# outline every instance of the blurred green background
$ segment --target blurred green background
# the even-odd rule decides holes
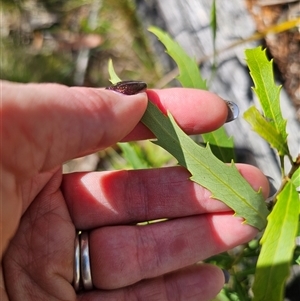
[[[26,0],[22,1],[2,0],[1,5],[2,18],[1,33],[1,79],[22,82],[55,82],[69,85],[108,86],[107,60],[112,57],[117,74],[123,79],[145,79],[150,85],[159,79],[159,69],[151,52],[145,35],[136,14],[135,1],[127,0],[122,1],[114,0]]]

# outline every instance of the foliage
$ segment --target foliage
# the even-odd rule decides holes
[[[149,31],[156,35],[162,42],[165,46],[169,55],[174,59],[178,66],[179,72],[180,73],[177,78],[183,87],[188,88],[197,88],[207,90],[207,86],[206,82],[202,77],[198,67],[196,61],[188,56],[182,48],[165,33],[161,30],[154,27],[150,27]],[[212,151],[215,155],[224,162],[232,162],[230,161],[236,157],[233,150],[234,143],[232,138],[228,137],[223,127],[210,133],[203,134],[202,137],[205,142],[210,142]]]
[[[278,150],[279,155],[283,156],[289,154],[287,143],[286,120],[283,119],[280,108],[279,95],[281,87],[275,86],[272,68],[272,62],[270,62],[266,59],[265,52],[258,48],[256,49],[252,49],[246,50],[246,56],[251,75],[255,84],[254,90],[261,104],[263,110],[264,116],[261,115],[257,109],[253,107],[248,110],[244,116],[247,121],[252,125],[254,130],[258,133],[276,149]]]
[[[299,263],[299,256],[295,258],[294,250],[295,246],[295,238],[298,233],[298,225],[300,208],[298,191],[300,175],[299,168],[300,162],[292,159],[287,143],[286,120],[284,120],[281,113],[279,96],[280,88],[275,85],[271,62],[266,57],[265,52],[260,47],[246,51],[247,62],[255,85],[254,90],[260,101],[264,115],[260,114],[258,109],[253,107],[244,113],[245,118],[252,126],[255,131],[269,142],[272,147],[276,149],[282,163],[283,179],[282,185],[273,201],[274,206],[268,218],[268,224],[260,242],[261,249],[257,239],[247,245],[241,247],[238,253],[233,251],[215,256],[207,261],[213,262],[232,271],[231,287],[224,287],[219,296],[219,300],[251,300],[248,292],[251,285],[254,296],[254,300],[277,301],[283,300],[284,285],[293,259]],[[234,209],[237,215],[243,216],[247,222],[261,230],[265,225],[265,218],[268,212],[263,204],[262,198],[258,197],[256,202],[251,204],[243,201],[247,199],[253,199],[255,192],[250,190],[246,193],[243,189],[247,188],[235,172],[234,165],[229,166],[223,171],[224,166],[211,153],[209,146],[202,148],[186,135],[179,128],[171,115],[166,116],[161,113],[156,106],[149,102],[148,108],[142,120],[157,137],[156,143],[170,152],[178,161],[181,165],[186,167],[192,174],[191,180],[195,181],[209,189],[213,195]],[[165,33],[158,29],[152,27],[150,30],[157,36],[166,47],[169,54],[176,62],[180,71],[178,79],[183,86],[194,87],[203,86],[205,82],[196,70],[196,63],[185,54],[182,48]],[[231,183],[227,186],[234,187],[233,193],[239,197],[231,203],[226,197],[228,193],[226,183]],[[284,170],[284,156],[288,157],[292,165],[291,170],[285,175]],[[253,286],[250,278],[254,273],[254,281]],[[240,195],[238,187],[243,187]],[[234,200],[232,194],[229,199]],[[220,194],[216,195],[217,190]]]
[[[20,82],[55,82],[70,85],[101,86],[107,86],[107,69],[106,62],[109,57],[113,57],[117,72],[124,78],[132,79],[136,78],[147,77],[149,83],[156,81],[160,76],[156,62],[150,54],[148,45],[135,12],[134,0],[128,0],[124,1],[112,0],[95,1],[91,0],[44,0],[2,1],[2,29],[0,34],[1,40],[1,56],[0,75],[1,79]]]
[[[275,205],[271,213],[268,218],[268,224],[261,240],[262,247],[258,260],[255,275],[255,280],[253,286],[254,300],[271,300],[278,301],[283,300],[284,287],[285,281],[289,274],[290,265],[292,261],[295,245],[295,237],[297,236],[300,204],[297,189],[297,184],[299,187],[299,162],[294,161],[289,153],[287,142],[286,121],[283,119],[280,108],[280,101],[279,97],[280,87],[275,85],[272,67],[272,62],[268,61],[264,50],[259,47],[255,49],[246,50],[246,56],[251,75],[255,84],[254,90],[262,107],[264,115],[263,117],[256,108],[249,108],[244,115],[245,119],[251,124],[254,130],[268,142],[272,147],[276,149],[279,156],[281,157],[283,177],[283,183],[274,200]],[[284,174],[284,156],[287,156],[291,160],[292,168],[288,175]]]
[[[289,272],[289,268],[292,262],[295,245],[295,238],[297,234],[299,215],[299,194],[296,189],[299,185],[299,166],[300,162],[292,159],[287,143],[286,121],[282,117],[279,97],[280,87],[275,85],[271,62],[266,57],[265,52],[260,47],[250,50],[246,50],[247,61],[255,86],[254,90],[260,101],[264,116],[254,106],[244,113],[244,117],[252,126],[255,131],[264,138],[272,147],[276,149],[282,165],[283,177],[283,183],[274,200],[275,205],[268,219],[268,225],[261,240],[262,247],[260,251],[258,244],[253,256],[258,258],[253,287],[254,300],[277,301],[283,300],[284,285]],[[163,127],[169,129],[163,135],[159,130],[153,131],[159,139],[158,143],[171,152],[178,160],[180,164],[188,168],[192,175],[192,181],[197,173],[200,178],[198,183],[210,189],[214,195],[214,185],[209,186],[202,180],[201,176],[205,177],[202,171],[198,174],[196,170],[202,168],[194,162],[189,166],[189,157],[200,158],[209,165],[209,170],[218,163],[211,157],[207,158],[199,154],[201,150],[190,141],[178,128],[171,116],[169,116],[170,122],[169,126],[165,125]],[[192,82],[197,82],[196,87],[204,82],[195,80],[201,75],[195,72],[195,66],[183,69],[182,65],[195,64],[192,60],[183,55],[181,47],[162,31],[152,28],[151,31],[157,35],[178,65],[180,74],[179,79],[183,86],[192,87]],[[233,272],[234,277],[233,290],[230,294],[226,289],[222,292],[231,300],[248,300],[248,290],[250,283],[247,277],[243,276],[244,281],[241,281],[240,276]],[[284,156],[288,157],[292,165],[291,171],[285,175]],[[238,262],[245,264],[245,258],[247,254],[247,248],[243,248],[238,257]],[[256,203],[257,216],[261,214],[265,218],[266,210],[261,204]],[[240,180],[226,179],[219,175],[220,181],[233,180],[231,185],[237,189]],[[243,204],[242,216],[249,222],[246,212],[247,205]],[[175,152],[169,149],[169,145],[178,145],[182,146]],[[225,201],[223,196],[218,197],[236,211],[234,205]],[[220,184],[217,179],[210,179],[216,183],[219,189]],[[166,136],[173,132],[173,141]],[[237,270],[232,263],[231,270]],[[192,81],[188,79],[195,76]],[[148,127],[153,130],[153,125]],[[186,154],[189,149],[191,154]],[[215,172],[220,174],[221,170]],[[262,229],[261,227],[256,224],[258,228]],[[224,255],[221,261],[224,262]],[[164,139],[169,142],[164,143]]]
[[[200,72],[195,60],[191,58],[186,53],[179,45],[178,43],[174,42],[168,34],[159,29],[155,27],[149,27],[149,31],[156,35],[162,42],[166,48],[169,55],[174,59],[178,66],[179,70],[179,75],[177,78],[184,87],[189,88],[207,89],[206,82],[201,76]]]
[[[244,117],[252,126],[255,131],[269,142],[272,147],[276,149],[282,163],[283,179],[282,187],[278,192],[274,201],[275,206],[268,218],[268,225],[261,240],[262,247],[260,251],[258,243],[253,252],[249,252],[249,245],[241,250],[237,261],[232,262],[230,254],[214,259],[219,264],[224,264],[224,257],[227,263],[232,263],[230,268],[234,277],[231,291],[225,288],[222,293],[222,298],[226,295],[227,300],[249,300],[248,291],[250,284],[248,276],[255,274],[253,288],[254,300],[277,301],[283,300],[284,285],[289,272],[289,268],[293,258],[299,218],[299,195],[297,191],[299,187],[299,163],[291,157],[287,143],[286,122],[282,117],[279,97],[280,87],[275,85],[271,62],[266,57],[265,52],[260,47],[250,50],[246,50],[247,61],[255,86],[254,90],[260,101],[264,115],[261,115],[257,109],[253,107],[244,113]],[[167,48],[169,53],[179,66],[180,74],[179,79],[184,87],[186,80],[195,75],[197,79],[201,73],[196,74],[195,68],[180,68],[180,65],[193,63],[187,58],[184,62],[185,57],[180,46],[158,29],[152,30]],[[171,116],[169,116],[171,126],[167,127],[168,132],[177,132],[173,136],[177,139],[185,138],[180,141],[181,151],[177,150],[178,154],[172,154],[178,159],[180,164],[187,167],[193,175],[192,180],[197,172],[192,170],[186,162],[186,150],[190,149],[193,154],[198,147],[193,145],[178,129]],[[249,269],[247,274],[245,269],[237,273],[234,266],[240,263],[247,267],[246,257],[250,255],[254,259],[258,257],[256,269]],[[163,139],[168,140],[167,135],[159,137],[157,131],[155,133],[159,139],[159,144],[168,150],[168,145],[176,145],[176,141],[163,143]],[[292,169],[288,174],[284,174],[284,156],[288,157],[292,165]],[[217,163],[210,157],[208,161],[211,167]],[[256,204],[257,213],[262,210],[265,215],[265,210]],[[232,187],[239,187],[238,182],[232,183]],[[174,53],[181,53],[179,60]],[[197,154],[196,158],[201,158],[201,155]],[[200,184],[206,186],[201,179]],[[227,204],[236,210],[232,204]],[[193,70],[192,75],[188,70]],[[213,187],[208,188],[213,192]],[[223,197],[219,198],[224,201]]]

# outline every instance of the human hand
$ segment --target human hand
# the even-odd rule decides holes
[[[189,175],[185,169],[178,167],[144,170],[62,174],[61,167],[63,162],[107,147],[122,139],[131,140],[149,137],[150,133],[142,124],[138,124],[146,108],[147,100],[145,92],[131,97],[100,89],[72,88],[50,84],[21,85],[1,82],[2,94],[1,195],[1,253],[2,259],[1,300],[87,300],[211,300],[223,286],[224,276],[219,268],[209,265],[193,265],[198,261],[231,248],[253,238],[257,232],[254,228],[241,224],[241,219],[232,216],[230,209],[220,202],[209,198],[211,193],[188,179]],[[190,134],[211,131],[223,124],[227,116],[227,107],[220,98],[208,92],[190,89],[166,89],[147,92],[149,97],[163,109],[168,109],[183,129]],[[88,230],[92,276],[94,289],[76,296],[72,283],[73,277],[74,243],[77,229]],[[254,167],[238,164],[240,172],[256,190],[262,187],[265,197],[268,193],[268,182],[262,173]],[[169,221],[143,226],[135,226],[136,222],[169,217]]]

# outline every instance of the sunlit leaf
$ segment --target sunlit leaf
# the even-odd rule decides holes
[[[177,79],[179,80],[183,87],[196,88],[200,89],[207,90],[206,82],[201,76],[200,71],[198,67],[195,59],[193,59],[188,55],[186,53],[179,44],[172,39],[167,33],[156,27],[150,27],[149,31],[156,35],[161,42],[163,43],[167,50],[167,52],[174,60],[177,64],[179,69],[179,75]]]
[[[244,117],[247,121],[252,127],[255,132],[259,133],[259,135],[267,141],[274,148],[278,150],[279,154],[283,155],[287,153],[288,151],[286,141],[283,140],[281,135],[272,124],[263,117],[257,109],[256,107],[252,106],[244,113]]]
[[[202,77],[198,66],[195,60],[188,56],[182,47],[176,42],[166,33],[160,29],[154,27],[150,27],[149,31],[156,35],[166,48],[168,53],[174,60],[178,66],[180,74],[178,78],[177,78],[183,87],[188,88],[196,88],[200,89],[207,90],[206,81]],[[210,142],[212,150],[216,157],[217,157],[224,162],[231,162],[231,160],[235,158],[234,149],[234,145],[233,138],[228,137],[227,133],[223,127],[217,130],[210,133],[202,134],[203,142]]]
[[[290,266],[293,255],[293,251],[295,247],[295,238],[298,229],[299,203],[298,194],[294,186],[290,180],[285,186],[278,196],[276,204],[268,219],[268,224],[261,241],[262,246],[260,255],[258,260],[253,288],[254,296],[254,301],[282,301],[283,299],[284,285],[289,273]]]
[[[286,121],[287,120],[283,119],[280,107],[280,101],[279,96],[281,87],[276,85],[274,81],[274,77],[272,65],[272,61],[269,61],[266,56],[266,51],[261,48],[262,47],[258,47],[254,49],[247,49],[245,52],[248,66],[250,70],[250,74],[253,80],[255,85],[254,90],[259,100],[262,107],[265,118],[274,129],[277,133],[280,138],[280,143],[276,143],[282,146],[278,151],[280,155],[284,155],[288,154],[287,138],[286,127]],[[264,134],[260,130],[256,132],[260,135]],[[255,119],[252,119],[252,127],[255,122]],[[266,140],[270,143],[268,139]]]
[[[299,189],[300,187],[300,169],[298,166],[298,168],[294,173],[291,179],[291,180],[293,184],[296,188],[297,189]]]
[[[115,84],[121,81],[121,80],[116,73],[114,69],[112,59],[109,59],[108,64],[108,70],[110,77],[110,82],[113,84]]]

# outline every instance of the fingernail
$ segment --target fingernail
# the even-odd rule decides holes
[[[230,278],[230,275],[228,271],[224,269],[222,269],[225,279],[225,283],[228,283]]]
[[[239,110],[238,105],[231,101],[225,101],[227,106],[228,110],[227,118],[225,122],[227,123],[232,121],[236,119],[237,118],[239,114]]]
[[[147,89],[147,85],[145,82],[139,81],[121,81],[114,85],[109,86],[104,89],[106,89],[121,93],[125,95],[133,95],[144,91]]]

